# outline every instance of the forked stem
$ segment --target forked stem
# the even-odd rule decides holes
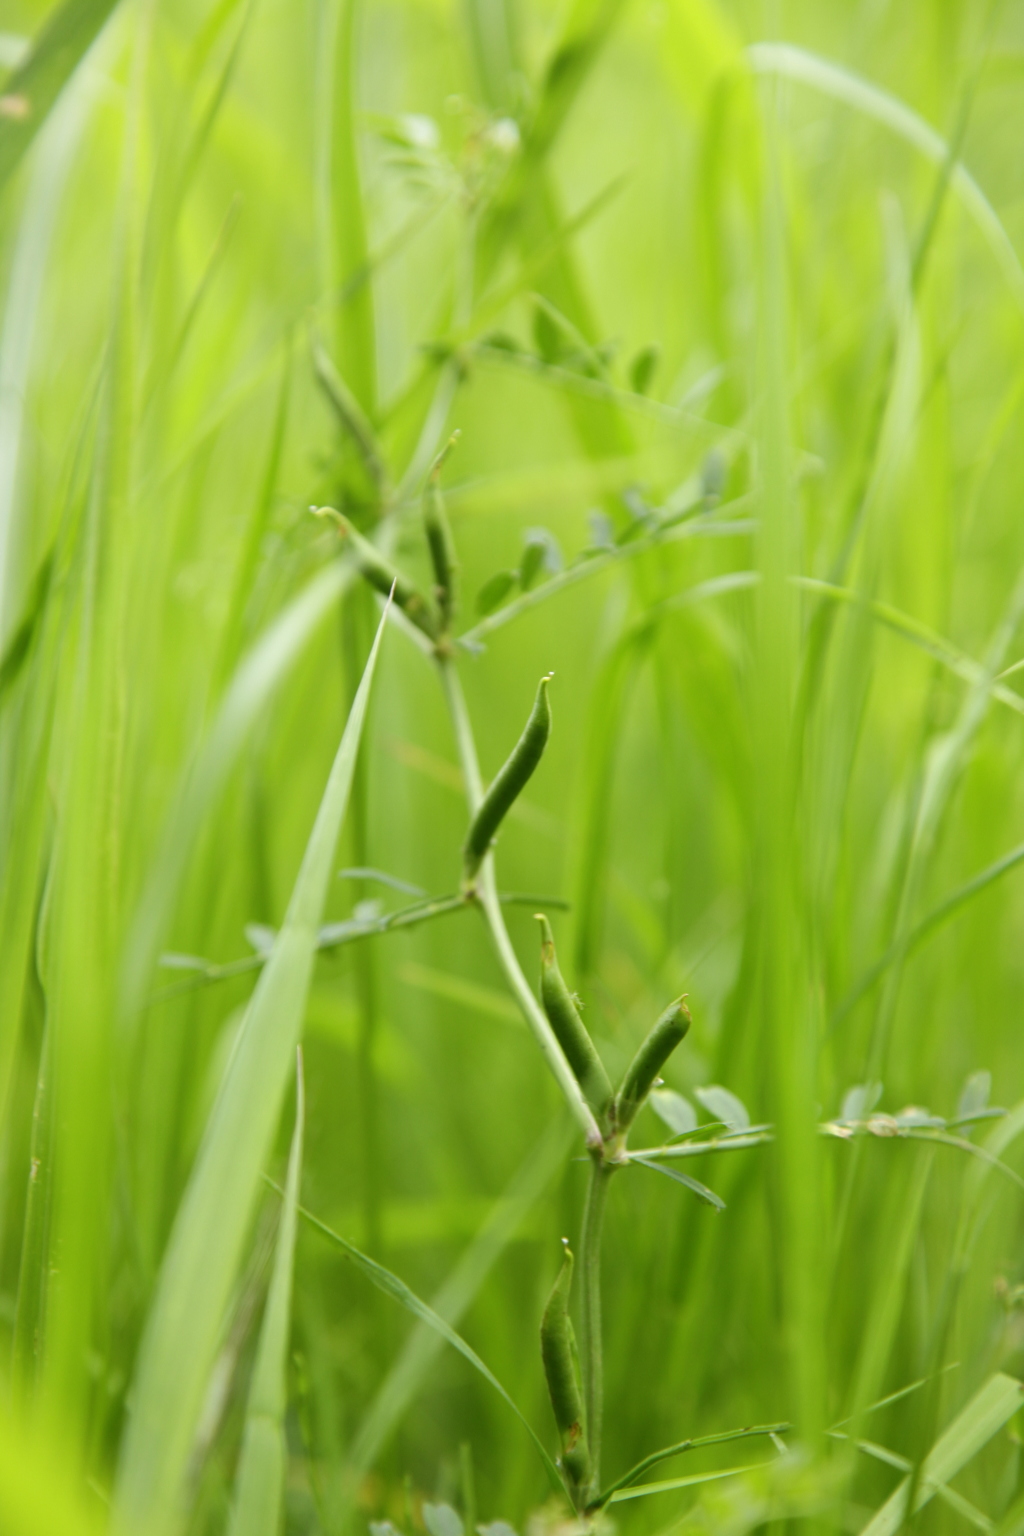
[[[601,1131],[552,1029],[520,965],[505,924],[496,884],[492,854],[488,853],[483,860],[474,883],[474,893],[484,915],[505,977],[536,1040],[570,1108],[583,1131],[588,1148],[601,1148]],[[438,656],[438,666],[451,718],[471,815],[475,814],[483,798],[483,786],[472,728],[455,665],[450,657]]]

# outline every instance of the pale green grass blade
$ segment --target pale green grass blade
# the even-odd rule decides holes
[[[1016,1413],[1024,1400],[1022,1383],[998,1372],[990,1378],[934,1445],[926,1458],[914,1502],[915,1513],[929,1502],[940,1486],[951,1481]],[[863,1528],[861,1536],[896,1536],[907,1518],[906,1508],[911,1481],[908,1476]]]
[[[747,58],[755,72],[782,76],[807,85],[858,110],[896,133],[936,165],[943,166],[951,156],[947,142],[922,118],[897,97],[852,72],[799,47],[781,43],[758,43],[747,49]],[[949,182],[991,249],[1017,305],[1024,310],[1024,270],[1003,223],[975,179],[961,162],[955,163]]]
[[[120,1457],[113,1529],[126,1534],[174,1532],[181,1520],[182,1483],[229,1295],[238,1269],[266,1157],[269,1152],[294,1051],[300,1035],[324,904],[333,872],[335,849],[347,806],[378,653],[386,621],[385,612],[339,746],[282,927],[250,1003],[177,1216],[146,1327],[136,1371],[132,1413]]]
[[[280,1526],[287,1457],[284,1422],[287,1399],[287,1372],[293,1269],[304,1128],[304,1092],[301,1051],[298,1056],[296,1080],[296,1115],[274,1264],[249,1396],[240,1464],[236,1482],[235,1501],[228,1530],[229,1536],[273,1536]]]
[[[656,1494],[671,1492],[718,1481],[751,1472],[756,1472],[769,1463],[762,1462],[711,1472],[707,1472],[620,1489],[611,1495],[608,1502],[614,1504],[646,1498]]]
[[[64,86],[98,35],[117,4],[117,0],[65,0],[48,18],[27,56],[5,83],[4,94],[24,103],[13,112],[0,115],[0,189],[8,180],[46,119]]]
[[[284,609],[251,648],[237,668],[209,732],[183,782],[179,796],[169,816],[160,851],[146,885],[128,952],[124,1009],[130,1018],[136,1015],[143,1002],[162,937],[177,899],[196,837],[268,703],[317,630],[352,581],[350,570],[337,561],[318,574]]]
[[[419,1321],[435,1331],[453,1348],[466,1359],[503,1399],[526,1429],[542,1460],[553,1488],[560,1493],[564,1489],[557,1467],[534,1430],[509,1394],[480,1357],[449,1323],[420,1298],[398,1277],[353,1246],[310,1212],[300,1206],[300,1214],[320,1233],[344,1252],[346,1256],[372,1284],[396,1301]]]

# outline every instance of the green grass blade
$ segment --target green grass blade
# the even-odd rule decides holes
[[[46,21],[27,56],[5,83],[4,96],[23,99],[26,105],[21,114],[0,116],[0,189],[11,176],[53,107],[63,88],[116,6],[118,0],[67,0]]]
[[[385,611],[332,768],[273,955],[261,974],[211,1116],[174,1226],[136,1368],[133,1411],[123,1445],[115,1499],[114,1531],[158,1535],[176,1530],[181,1516],[182,1484],[225,1309],[241,1257],[265,1159],[269,1151],[292,1058],[301,1030],[325,899],[333,871],[335,848],[346,810],[376,662],[386,620]]]
[[[998,1372],[990,1378],[934,1445],[925,1460],[914,1503],[915,1513],[930,1501],[940,1486],[949,1482],[978,1453],[1021,1407],[1023,1387],[1020,1382]],[[904,1479],[886,1502],[863,1528],[860,1536],[895,1536],[906,1520],[906,1507],[911,1481],[909,1477]]]
[[[474,1367],[502,1398],[525,1427],[541,1458],[553,1487],[560,1492],[565,1491],[557,1467],[537,1435],[510,1395],[475,1351],[445,1320],[388,1269],[371,1259],[304,1208],[300,1207],[300,1214],[320,1233],[343,1251],[346,1256],[372,1284],[396,1301],[422,1323],[433,1329]]]
[[[784,1434],[792,1427],[786,1423],[781,1422],[769,1425],[755,1426],[689,1439],[664,1448],[646,1457],[602,1492],[589,1508],[596,1509],[611,1501],[614,1495],[631,1484],[647,1470],[663,1461],[684,1453],[690,1450],[756,1436]]]
[[[249,1399],[240,1465],[236,1481],[235,1500],[228,1536],[274,1536],[280,1526],[287,1454],[284,1432],[284,1418],[287,1401],[287,1365],[293,1268],[304,1129],[304,1088],[301,1051],[298,1056],[296,1082],[296,1115],[274,1265]]]
[[[904,102],[862,77],[800,47],[778,43],[758,43],[746,51],[754,72],[779,75],[800,82],[848,105],[890,129],[939,167],[949,160],[950,150],[946,140]],[[1024,309],[1024,271],[1005,227],[983,191],[962,163],[957,162],[950,176],[950,184],[991,249],[1018,306]]]
[[[161,940],[186,873],[189,856],[199,832],[265,708],[319,626],[350,584],[352,574],[337,561],[318,574],[285,608],[249,650],[237,668],[212,725],[183,784],[176,803],[168,819],[159,854],[152,867],[140,905],[129,949],[124,988],[124,1011],[132,1018],[143,1004]]]

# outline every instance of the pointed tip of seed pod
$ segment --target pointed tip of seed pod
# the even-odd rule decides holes
[[[536,913],[535,919],[541,926],[541,943],[542,961],[549,963],[554,957],[555,952],[553,935],[549,921],[544,914]]]
[[[461,437],[461,429],[455,428],[451,434],[447,442],[434,459],[428,474],[429,481],[436,485],[439,481],[441,472],[448,458],[457,446]]]

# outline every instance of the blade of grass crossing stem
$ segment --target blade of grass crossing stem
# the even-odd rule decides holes
[[[274,1263],[253,1377],[250,1387],[242,1451],[228,1536],[275,1536],[280,1526],[287,1456],[284,1421],[287,1399],[287,1366],[293,1268],[304,1127],[304,1093],[301,1050],[297,1054],[296,1083],[296,1114]]]
[[[432,1310],[454,1328],[475,1299],[497,1259],[517,1233],[525,1217],[562,1163],[570,1144],[568,1123],[558,1120],[529,1155],[432,1301]],[[432,1368],[445,1340],[428,1322],[421,1320],[409,1337],[361,1421],[349,1454],[349,1465],[360,1475],[371,1468]]]
[[[558,1469],[539,1438],[510,1395],[475,1351],[442,1317],[420,1298],[396,1275],[361,1252],[306,1209],[299,1207],[300,1214],[320,1233],[344,1252],[347,1257],[371,1283],[402,1306],[421,1322],[433,1329],[474,1367],[501,1397],[524,1426],[538,1451],[554,1489],[561,1493],[565,1490]]]
[[[335,849],[346,810],[374,672],[387,615],[386,608],[337,752],[282,927],[251,1000],[177,1216],[143,1338],[134,1387],[134,1407],[123,1444],[116,1489],[113,1529],[125,1535],[145,1530],[149,1536],[173,1532],[180,1522],[182,1484],[226,1305],[240,1261],[264,1163],[271,1144],[294,1051],[300,1035],[326,895],[332,877]]]
[[[939,1486],[948,1483],[987,1444],[1024,1404],[1024,1387],[1015,1379],[998,1372],[989,1379],[933,1446],[925,1461],[914,1502],[914,1514],[934,1498]],[[861,1536],[895,1536],[906,1521],[906,1507],[911,1481],[907,1476],[861,1531]]]

